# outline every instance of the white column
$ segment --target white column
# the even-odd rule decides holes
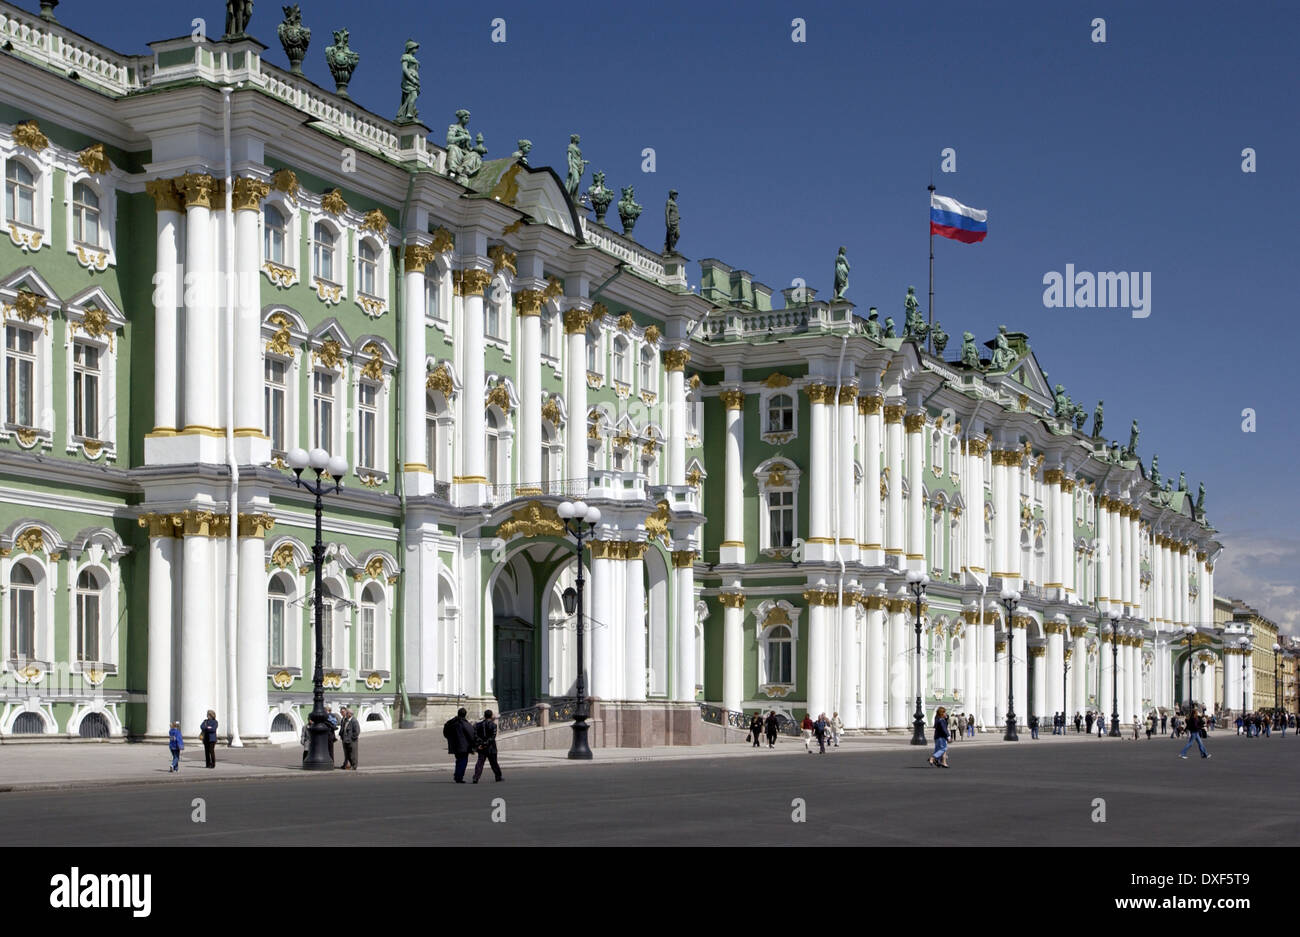
[[[864,561],[869,565],[882,565],[884,561],[883,554],[884,536],[881,526],[880,470],[881,464],[882,397],[875,395],[859,398],[859,411],[864,414],[864,433],[861,454],[863,465],[863,512],[865,516],[865,544]]]
[[[192,173],[177,178],[176,183],[186,205],[185,272],[185,294],[196,301],[185,306],[184,384],[182,421],[185,431],[218,429],[220,396],[218,392],[218,333],[215,303],[218,296],[218,285],[215,271],[210,204],[216,190],[216,182],[211,176]]]
[[[1029,712],[1028,677],[1028,665],[1029,649],[1027,645],[1027,630],[1021,618],[1019,623],[1013,621],[1012,630],[1014,641],[1012,649],[1013,655],[1013,674],[1016,714],[1019,725],[1026,725]]]
[[[1046,705],[1048,689],[1048,668],[1045,664],[1046,648],[1041,646],[1037,646],[1031,649],[1031,655],[1035,658],[1034,673],[1033,712],[1039,717],[1040,729],[1050,729],[1050,720],[1055,711]]]
[[[839,685],[838,704],[827,712],[838,711],[847,728],[860,728],[859,707],[857,701],[859,683],[863,682],[859,667],[857,632],[857,606],[853,596],[846,592],[843,597],[843,604],[838,608],[839,640]]]
[[[992,454],[993,476],[992,493],[994,505],[993,532],[993,551],[991,575],[1007,581],[1011,575],[1008,544],[1009,516],[1013,514],[1018,520],[1018,507],[1014,511],[1010,504],[1008,474],[1010,470],[1007,465],[1006,453],[999,449],[994,449]],[[1004,699],[1001,705],[1006,705]]]
[[[925,526],[924,522],[925,506],[923,478],[924,461],[923,428],[925,424],[925,412],[910,413],[905,417],[906,442],[908,449],[908,476],[909,494],[907,514],[907,529],[906,556],[908,568],[922,571],[926,570]]]
[[[171,722],[175,717],[173,706],[173,601],[179,570],[174,562],[175,540],[170,515],[147,514],[140,518],[140,525],[149,527],[148,630],[146,737],[166,738]]]
[[[907,653],[910,648],[906,626],[906,598],[890,599],[888,616],[889,626],[889,680],[888,711],[889,729],[904,730],[909,724],[907,692],[910,684],[909,670],[912,656]]]
[[[837,555],[847,563],[857,562],[858,558],[856,512],[856,496],[854,478],[855,423],[857,386],[842,386],[839,391],[838,410],[837,454],[835,468],[835,483],[838,492]],[[845,716],[845,710],[840,708],[841,716]]]
[[[1128,512],[1127,526],[1129,549],[1129,578],[1130,584],[1132,612],[1135,617],[1143,618],[1149,615],[1149,611],[1143,607],[1141,581],[1141,552],[1139,538],[1139,516],[1140,512],[1138,506],[1132,506]]]
[[[1108,517],[1109,541],[1111,548],[1110,561],[1111,583],[1111,608],[1121,612],[1126,602],[1123,566],[1125,547],[1121,528],[1120,503],[1112,498],[1109,505]],[[1128,718],[1121,713],[1123,720]]]
[[[995,650],[994,673],[994,679],[993,720],[986,720],[986,725],[991,728],[1005,724],[1006,720],[1007,688],[1007,645],[1004,637],[996,640]]]
[[[1046,623],[1047,635],[1047,651],[1046,660],[1047,680],[1046,708],[1049,714],[1059,711],[1068,711],[1068,702],[1065,695],[1066,689],[1064,682],[1064,646],[1066,625],[1061,622]]]
[[[235,299],[234,358],[234,430],[240,460],[253,464],[265,463],[271,456],[269,437],[265,436],[263,422],[263,354],[261,341],[259,260],[261,247],[260,222],[261,202],[269,192],[269,184],[257,179],[239,178],[234,180],[232,198],[234,214]],[[254,726],[240,707],[240,735],[247,735],[245,728]],[[265,673],[260,675],[260,684],[265,688]]]
[[[490,274],[485,270],[471,268],[459,271],[456,277],[456,290],[463,297],[462,338],[465,347],[461,421],[460,448],[463,455],[461,475],[455,480],[460,487],[458,497],[462,505],[479,503],[482,496],[480,487],[487,484],[485,460],[485,360],[480,350],[484,348],[484,322],[483,291],[490,281]],[[540,419],[535,413],[526,417]],[[505,483],[506,479],[498,479],[498,483]],[[597,677],[593,673],[593,686]]]
[[[175,432],[180,426],[177,409],[178,397],[178,308],[183,295],[183,278],[178,277],[181,224],[180,196],[171,180],[159,179],[146,183],[146,189],[156,202],[156,252],[153,296],[155,300],[154,335],[154,430]]]
[[[985,494],[983,472],[983,457],[987,444],[982,440],[969,439],[963,441],[963,485],[967,507],[965,524],[963,528],[966,539],[964,554],[966,567],[976,573],[986,573],[990,568],[986,552],[984,537]]]
[[[980,722],[988,729],[996,724],[996,662],[994,624],[986,618],[979,626],[981,648],[980,659],[979,703]]]
[[[1161,536],[1154,531],[1154,524],[1151,533],[1151,607],[1148,611],[1151,621],[1158,623],[1164,623],[1165,619],[1163,601],[1163,580]]]
[[[976,715],[980,694],[979,656],[980,652],[980,627],[973,619],[977,613],[963,612],[962,645],[964,674],[963,683],[962,709],[972,718]]]
[[[1179,558],[1180,564],[1180,601],[1183,612],[1183,621],[1189,625],[1192,621],[1189,592],[1190,586],[1190,575],[1191,565],[1189,555],[1189,547],[1184,543],[1180,548]]]
[[[676,578],[676,628],[674,638],[676,668],[674,684],[674,698],[679,701],[694,702],[696,698],[695,619],[694,575],[693,571],[694,553],[690,551],[674,551],[673,562]]]
[[[885,629],[885,600],[876,594],[868,598],[866,643],[867,649],[867,671],[864,697],[866,702],[866,728],[870,730],[885,730],[888,726],[886,719],[886,661],[887,653]]]
[[[1098,699],[1098,708],[1104,715],[1108,727],[1112,710],[1112,702],[1113,658],[1112,642],[1116,636],[1112,633],[1104,633],[1100,636],[1102,640],[1099,646],[1100,679],[1100,695]]]
[[[424,464],[427,449],[425,418],[426,403],[425,364],[426,355],[425,332],[425,267],[432,258],[431,248],[414,243],[407,246],[404,253],[404,281],[401,287],[404,291],[403,305],[404,317],[400,368],[404,372],[403,395],[403,416],[404,462],[403,471],[432,473],[435,467]]]
[[[1073,643],[1073,649],[1070,687],[1071,691],[1071,717],[1075,711],[1082,713],[1087,710],[1087,667],[1086,626],[1081,624],[1071,625],[1070,632]]]
[[[832,417],[830,405],[835,400],[836,388],[822,383],[812,383],[805,388],[810,404],[810,469],[808,534],[806,556],[810,559],[829,559],[834,556],[832,533],[831,501],[832,467],[836,456],[832,448],[829,422]]]
[[[904,557],[904,524],[902,490],[903,415],[905,411],[904,406],[886,405],[883,410],[886,438],[886,456],[888,475],[888,492],[886,513],[885,554],[885,564],[900,569],[905,568]],[[891,714],[890,726],[900,725],[894,721]],[[893,684],[891,678],[891,698]]]
[[[668,484],[679,486],[685,484],[685,443],[687,422],[686,417],[686,384],[685,367],[691,357],[687,349],[673,349],[664,352],[664,358],[670,406],[670,428],[668,438]]]
[[[1065,556],[1063,533],[1068,516],[1064,513],[1061,492],[1062,470],[1057,468],[1044,471],[1045,490],[1045,510],[1048,520],[1048,536],[1046,546],[1048,553],[1048,572],[1045,595],[1050,598],[1062,598],[1064,583],[1063,563]]]
[[[519,463],[518,477],[524,486],[540,486],[543,481],[541,463],[541,408],[542,404],[540,326],[541,291],[536,290],[524,290],[515,295],[513,306],[518,316],[521,351],[518,367],[520,406],[518,459]],[[571,425],[585,428],[585,411],[580,414],[570,413]],[[639,682],[644,691],[644,674]],[[585,431],[579,434],[585,440]]]
[[[745,396],[741,390],[724,390],[719,396],[725,408],[726,423],[725,448],[724,509],[723,538],[720,560],[724,563],[743,563],[745,558],[744,530],[743,421]]]
[[[566,335],[565,390],[568,418],[565,443],[565,471],[567,480],[585,480],[588,476],[588,416],[586,370],[586,328],[589,314],[579,308],[571,308],[563,313],[563,322]],[[670,393],[674,384],[673,377],[670,373],[668,379]]]
[[[1100,612],[1103,617],[1109,615],[1112,592],[1111,560],[1110,554],[1114,547],[1110,533],[1109,517],[1107,507],[1110,499],[1104,494],[1098,496],[1095,501],[1097,513],[1096,528],[1098,544],[1096,554],[1096,571],[1097,583],[1094,591]]]
[[[216,642],[217,607],[212,588],[213,568],[217,558],[210,530],[211,520],[205,520],[194,512],[185,512],[185,534],[182,544],[182,603],[180,674],[181,696],[180,718],[183,731],[188,735],[197,732],[199,724],[205,719],[207,710],[220,708],[216,693],[214,662],[217,649]]]
[[[828,652],[835,624],[836,594],[822,589],[814,588],[805,592],[804,596],[808,609],[806,704],[808,712],[814,718],[830,705],[831,697],[829,681]]]
[[[612,540],[594,540],[590,542],[591,554],[591,582],[588,588],[592,597],[592,606],[587,637],[591,651],[590,692],[592,696],[604,700],[615,698],[615,668],[617,664],[614,653],[614,610],[613,603],[618,587],[614,579],[623,571],[617,561],[622,544]]]
[[[1242,703],[1242,688],[1241,681],[1242,677],[1240,649],[1227,647],[1224,653],[1224,685],[1225,707],[1234,711],[1240,711]],[[1183,674],[1188,671],[1185,663],[1182,668]],[[1183,697],[1188,696],[1184,691]]]
[[[241,515],[239,519],[239,555],[237,644],[239,665],[237,669],[240,737],[246,742],[267,738],[269,731],[269,717],[267,679],[268,657],[267,626],[267,577],[265,569],[265,532],[272,522],[268,514]]]
[[[1063,583],[1067,596],[1078,594],[1079,585],[1076,581],[1076,562],[1074,528],[1075,515],[1073,494],[1074,484],[1072,479],[1064,477],[1060,488],[1059,497],[1062,510],[1062,522],[1059,542],[1062,556]]]
[[[739,580],[730,580],[727,590],[719,594],[719,600],[723,607],[723,707],[729,710],[740,711],[743,699],[743,626],[745,614],[744,608],[745,596],[739,589]]]
[[[1023,573],[1022,565],[1022,552],[1020,544],[1021,523],[1021,464],[1026,457],[1022,450],[1012,448],[1006,454],[1007,467],[1006,472],[1008,509],[1005,514],[1007,537],[1007,570],[1015,580],[1013,587],[1019,589],[1019,581]],[[1018,641],[1020,652],[1026,651],[1022,642]],[[1027,716],[1027,711],[1022,708],[1018,716]],[[1021,658],[1021,665],[1023,668],[1025,658]]]
[[[644,541],[626,544],[627,558],[624,564],[624,609],[623,620],[624,630],[623,653],[624,667],[623,698],[632,701],[644,701],[646,697],[646,636],[647,618],[645,600],[645,578],[644,555],[647,545]]]

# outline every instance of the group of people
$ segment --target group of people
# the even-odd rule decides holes
[[[496,782],[504,780],[498,760],[497,737],[498,726],[492,709],[485,710],[483,719],[472,725],[467,718],[467,709],[460,707],[456,716],[444,723],[443,734],[448,743],[448,753],[455,757],[454,783],[463,783],[470,753],[478,755],[472,778],[473,783],[479,783],[485,763],[490,763]]]
[[[779,729],[779,718],[774,710],[770,710],[766,718],[756,711],[751,720],[747,740],[752,742],[752,747],[760,747],[761,741],[766,738],[769,748],[774,748]]]
[[[199,735],[205,751],[205,766],[210,769],[215,768],[215,750],[217,742],[218,722],[214,710],[208,710],[206,719],[200,724]],[[172,721],[168,734],[168,746],[171,759],[169,773],[180,772],[180,754],[184,747],[184,741],[179,721]]]
[[[1270,736],[1272,730],[1277,729],[1284,738],[1288,726],[1295,728],[1295,715],[1280,713],[1270,713],[1263,710],[1238,716],[1235,721],[1237,735],[1243,735],[1247,737]]]
[[[811,719],[809,714],[805,714],[801,727],[801,735],[808,753],[812,753],[811,744],[815,737],[819,747],[819,753],[825,754],[828,735],[835,747],[839,747],[839,740],[843,730],[843,723],[837,711],[829,720],[823,711],[816,720]]]
[[[329,733],[328,740],[329,756],[332,764],[335,757],[335,739],[341,742],[343,749],[343,770],[356,770],[359,748],[360,724],[355,715],[347,706],[340,706],[340,714],[336,715],[333,711],[332,705],[327,705],[325,723],[328,727]],[[304,724],[300,740],[303,747],[302,759],[305,763],[309,754],[311,731],[309,722]]]

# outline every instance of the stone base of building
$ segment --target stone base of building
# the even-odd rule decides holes
[[[411,705],[411,713],[402,715],[402,719],[412,721],[414,728],[441,728],[446,721],[456,716],[458,709],[464,707],[467,711],[467,718],[473,723],[483,718],[483,710],[492,709],[495,714],[500,711],[496,698],[491,696],[479,697],[445,697],[439,696],[419,697],[412,694],[409,698]],[[400,700],[394,708],[395,715],[400,706]]]
[[[704,723],[697,704],[659,701],[647,702],[608,702],[593,700],[590,705],[588,744],[591,749],[610,748],[645,748],[665,746],[688,746],[728,742],[743,743],[747,730]],[[572,719],[553,723],[547,717],[540,725],[499,736],[499,748],[504,751],[568,749],[572,741]]]

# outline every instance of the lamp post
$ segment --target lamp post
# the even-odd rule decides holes
[[[916,692],[916,709],[914,715],[912,745],[926,745],[924,713],[922,709],[921,686],[921,606],[929,580],[928,576],[925,572],[913,569],[908,571],[906,578],[915,600],[915,670]]]
[[[1279,695],[1279,674],[1278,670],[1279,658],[1279,654],[1282,646],[1278,643],[1274,643],[1273,647],[1274,655],[1274,704],[1272,717],[1272,721],[1276,724],[1277,718]]]
[[[323,494],[339,492],[348,467],[346,459],[341,456],[331,456],[324,449],[314,448],[309,452],[297,446],[287,454],[287,463],[294,473],[295,485],[304,488],[315,496],[315,542],[313,548],[314,574],[315,578],[314,599],[315,660],[313,676],[313,708],[309,718],[309,752],[301,767],[307,770],[333,770],[334,764],[329,749],[330,728],[328,724],[324,704],[323,669],[323,567],[325,552],[322,531]],[[315,472],[316,481],[303,481],[302,472],[309,467]],[[333,481],[325,482],[327,476]]]
[[[1239,644],[1242,650],[1242,717],[1244,722],[1247,709],[1247,699],[1246,695],[1247,685],[1247,662],[1250,655],[1249,650],[1251,646],[1251,640],[1248,631],[1247,636],[1240,639]]]
[[[587,740],[588,731],[585,690],[584,663],[584,605],[583,600],[585,581],[582,570],[582,555],[584,539],[590,536],[601,517],[600,510],[581,501],[574,502],[564,501],[557,507],[557,512],[569,533],[576,538],[577,546],[577,567],[576,590],[572,587],[567,587],[561,597],[567,615],[577,614],[577,676],[576,685],[577,699],[571,744],[567,758],[577,760],[591,760],[593,756]]]
[[[1006,608],[1007,657],[1008,663],[1007,683],[1008,701],[1004,741],[1018,741],[1018,735],[1016,729],[1016,717],[1014,711],[1014,681],[1013,677],[1014,641],[1014,631],[1012,627],[1012,621],[1014,613],[1020,599],[1020,593],[1005,586],[1000,596]]]
[[[1068,673],[1071,666],[1068,658],[1063,652],[1063,695],[1062,699],[1063,707],[1062,713],[1063,719],[1061,730],[1063,735],[1067,734],[1069,722],[1068,683]]]
[[[1194,701],[1191,688],[1192,684],[1192,656],[1191,652],[1193,636],[1196,634],[1196,629],[1193,625],[1188,625],[1183,629],[1187,642],[1188,677],[1186,686],[1189,714]]]
[[[1120,633],[1118,616],[1111,615],[1111,638],[1113,663],[1112,668],[1112,716],[1109,737],[1117,738],[1121,737],[1119,725],[1118,702],[1118,638]]]

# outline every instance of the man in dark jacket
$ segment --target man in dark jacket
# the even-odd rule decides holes
[[[340,737],[343,747],[343,763],[342,768],[356,770],[357,764],[359,741],[359,724],[354,714],[346,707],[341,707],[342,720],[340,726]]]
[[[769,748],[774,748],[779,728],[779,720],[774,710],[771,710],[766,718],[764,722],[764,727],[769,746]]]
[[[201,723],[200,732],[200,737],[204,747],[206,768],[215,768],[215,748],[217,741],[218,722],[214,710],[208,710],[206,719]]]
[[[1088,711],[1085,718],[1086,732],[1085,734],[1091,735],[1092,728],[1094,723],[1094,716],[1092,711]]]
[[[467,711],[463,707],[458,709],[457,716],[445,723],[443,733],[448,742],[448,752],[455,757],[455,765],[454,782],[463,783],[469,755],[474,746],[475,733],[474,728],[466,718]]]
[[[482,773],[485,762],[490,762],[496,781],[500,782],[502,778],[502,773],[498,763],[496,738],[497,732],[497,724],[492,710],[488,709],[484,714],[484,719],[475,725],[475,747],[478,755],[473,775],[473,783],[477,783]]]

